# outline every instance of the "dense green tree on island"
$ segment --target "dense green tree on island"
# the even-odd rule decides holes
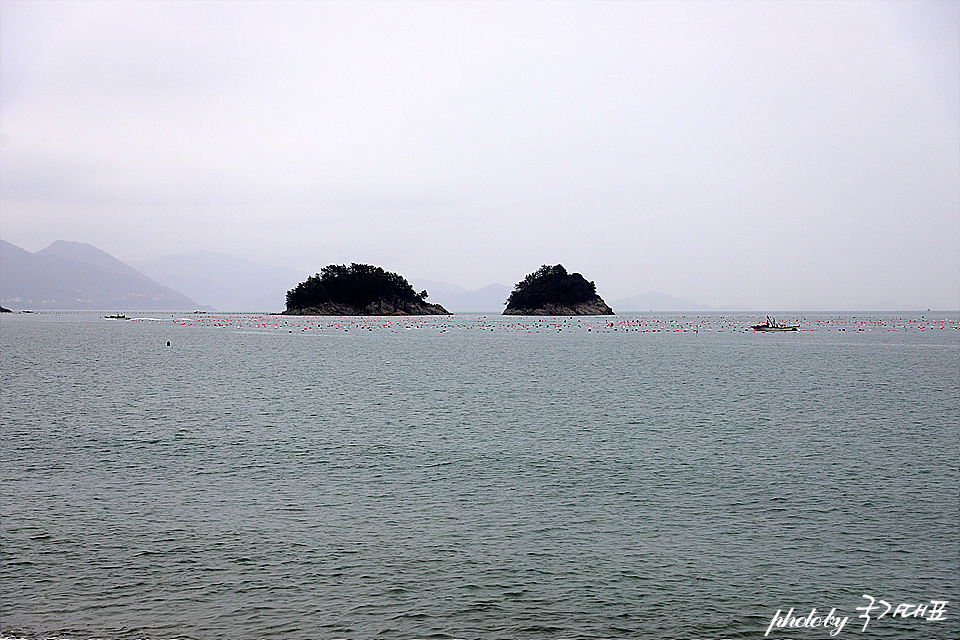
[[[287,313],[305,310],[317,310],[337,307],[340,313],[376,314],[381,313],[448,313],[438,305],[431,305],[425,301],[428,296],[427,290],[417,293],[405,278],[395,273],[388,272],[377,266],[353,263],[349,267],[345,265],[330,265],[287,292],[286,299]]]
[[[592,301],[597,298],[596,288],[594,282],[589,282],[579,273],[568,274],[564,267],[559,264],[554,266],[544,265],[534,272],[526,276],[524,280],[516,285],[507,302],[507,309],[516,308],[524,308],[529,309],[542,307],[547,304],[560,305],[568,307]]]
[[[315,307],[325,303],[333,302],[345,304],[361,309],[373,302],[384,301],[391,302],[423,302],[428,295],[426,291],[417,293],[405,278],[395,273],[388,272],[380,267],[370,265],[353,263],[348,267],[344,265],[330,265],[286,293],[286,303],[288,309]]]

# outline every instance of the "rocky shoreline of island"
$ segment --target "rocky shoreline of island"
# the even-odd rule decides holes
[[[403,301],[390,301],[378,300],[361,309],[348,304],[333,302],[320,303],[314,306],[300,307],[283,311],[280,315],[310,315],[333,316],[405,316],[428,315],[453,315],[439,304],[433,304],[420,301],[409,302]]]
[[[576,304],[571,306],[546,303],[536,308],[523,308],[505,309],[502,315],[533,316],[584,316],[607,315],[615,315],[615,312],[601,300],[598,302],[587,302]]]

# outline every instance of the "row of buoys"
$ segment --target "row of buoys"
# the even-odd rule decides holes
[[[337,333],[389,331],[395,333],[424,330],[443,332],[468,331],[541,333],[587,332],[594,333],[648,332],[655,333],[750,332],[756,318],[749,315],[726,316],[722,315],[691,316],[679,315],[540,317],[494,316],[281,316],[265,314],[205,314],[199,317],[172,319],[175,323],[184,325],[239,330],[282,330],[287,333]],[[808,318],[802,316],[790,318],[790,324],[799,324],[801,331],[923,331],[934,329],[959,329],[957,317],[939,319],[892,316],[835,316],[817,315]]]

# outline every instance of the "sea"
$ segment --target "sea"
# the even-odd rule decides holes
[[[797,332],[753,332],[759,314],[627,314],[599,317],[519,317],[479,314],[421,317],[291,317],[265,314],[141,313],[125,320],[94,312],[17,313],[0,316],[0,638],[87,640],[637,639],[718,640],[739,638],[941,640],[960,638],[960,326],[957,312],[794,314],[777,320],[800,325]]]

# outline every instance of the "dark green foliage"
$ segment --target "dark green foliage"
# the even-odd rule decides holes
[[[580,273],[568,274],[565,268],[559,264],[554,266],[544,265],[534,272],[526,276],[524,280],[516,285],[507,302],[507,309],[528,309],[539,308],[546,304],[570,306],[593,300],[597,297],[595,283],[586,281]]]
[[[350,305],[358,309],[363,309],[373,302],[387,302],[392,304],[406,302],[422,302],[427,296],[427,292],[416,293],[411,285],[400,275],[386,271],[380,267],[354,263],[348,267],[344,265],[330,265],[286,293],[287,310],[310,308],[333,302]]]

